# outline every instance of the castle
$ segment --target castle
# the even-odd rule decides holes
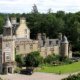
[[[0,37],[0,73],[4,72],[5,73],[12,73],[14,72],[15,62],[15,54],[19,55],[18,54],[26,55],[30,53],[31,52],[35,51],[39,51],[41,55],[41,56],[45,57],[50,54],[54,53],[55,55],[59,55],[63,57],[70,57],[72,56],[71,52],[69,48],[69,43],[66,36],[62,36],[62,34],[60,33],[58,38],[56,39],[51,39],[47,38],[45,33],[41,34],[42,33],[38,33],[37,38],[36,40],[31,39],[30,36],[30,30],[27,25],[26,23],[26,19],[23,17],[20,18],[20,23],[17,23],[17,22],[16,18],[11,18],[11,22],[8,16],[6,22],[6,23],[3,27],[3,33]]]

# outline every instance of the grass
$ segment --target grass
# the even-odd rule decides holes
[[[54,73],[58,73],[56,74],[62,73],[60,74],[68,73],[79,72],[80,70],[80,61],[78,62],[77,62],[70,64],[58,66],[42,66],[40,70],[36,70],[37,72],[41,72]]]

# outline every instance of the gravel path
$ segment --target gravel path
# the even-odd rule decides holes
[[[18,74],[14,74],[0,75],[1,79],[2,78],[5,80],[61,80],[63,78],[68,77],[69,74],[57,75],[58,74],[46,73],[36,72],[31,75],[26,75]]]

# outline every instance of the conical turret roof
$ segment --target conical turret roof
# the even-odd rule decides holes
[[[66,36],[64,34],[62,41],[62,43],[68,43],[68,40]]]
[[[12,26],[11,22],[8,16],[6,22],[6,23],[4,27],[9,28],[13,27]]]

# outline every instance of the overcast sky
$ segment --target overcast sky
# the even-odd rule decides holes
[[[9,13],[26,13],[31,12],[33,4],[36,4],[38,8],[38,11],[41,12],[45,12],[46,13],[50,7],[54,13],[55,12],[61,10],[68,12],[75,12],[80,11],[80,0],[0,0],[0,12],[2,12],[6,13],[4,12]]]

